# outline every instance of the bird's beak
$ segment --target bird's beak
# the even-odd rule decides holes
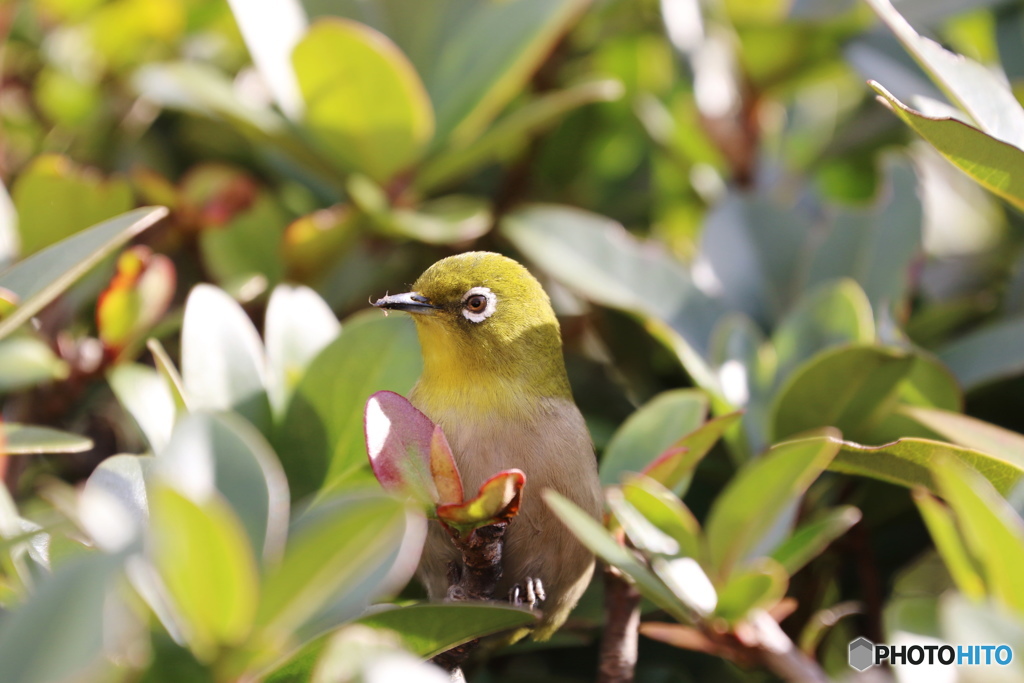
[[[373,303],[373,306],[387,310],[399,310],[421,314],[432,314],[438,308],[432,304],[428,298],[416,292],[409,292],[393,295],[387,295]]]

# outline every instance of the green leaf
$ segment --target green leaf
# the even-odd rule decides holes
[[[656,481],[643,476],[628,478],[622,485],[622,499],[627,503],[649,523],[675,541],[677,549],[670,554],[692,557],[701,562],[706,561],[706,553],[699,523],[694,515],[673,492]]]
[[[77,166],[67,157],[51,154],[45,154],[35,158],[18,176],[11,193],[17,213],[22,253],[28,256],[69,237],[86,227],[106,220],[131,209],[133,204],[131,188],[123,179],[104,180],[96,171]]]
[[[933,496],[919,488],[913,492],[913,497],[935,545],[958,589],[967,596],[977,600],[985,597],[985,585],[957,527],[952,511]]]
[[[648,568],[644,566],[632,552],[615,540],[607,530],[587,513],[570,501],[551,489],[546,489],[542,493],[545,502],[573,534],[592,552],[608,564],[621,570],[635,582],[640,593],[681,622],[688,623],[692,620],[687,608],[680,598],[671,592]]]
[[[369,312],[346,320],[342,333],[313,360],[297,386],[281,427],[275,438],[294,498],[298,499],[322,486],[335,487],[373,480],[366,454],[363,430],[363,409],[368,396],[379,390],[389,390],[401,394],[408,393],[421,372],[422,364],[417,337],[412,322],[400,316],[384,317],[377,312]]]
[[[841,506],[821,512],[803,524],[771,553],[771,557],[780,563],[788,574],[792,575],[821,553],[835,540],[860,520],[862,516],[860,510],[852,506]]]
[[[250,299],[267,288],[275,286],[284,276],[284,262],[281,256],[281,247],[285,229],[291,217],[268,191],[259,191],[250,205],[230,218],[225,224],[203,230],[199,233],[199,245],[203,263],[216,283],[239,298]]]
[[[788,587],[788,576],[785,569],[776,561],[768,557],[760,559],[752,565],[731,574],[727,582],[718,590],[718,602],[714,615],[734,624],[742,620],[752,609],[769,609],[783,598]]]
[[[167,381],[154,369],[147,366],[126,363],[114,366],[107,374],[107,380],[119,402],[137,423],[153,451],[158,451],[165,447],[171,435],[176,415],[176,408],[173,396]]]
[[[301,165],[301,171],[310,171],[318,175],[305,177],[321,183],[336,176],[337,170],[321,156],[319,150],[311,147],[298,136],[289,122],[272,108],[237,96],[230,77],[213,67],[204,63],[183,61],[166,63],[148,63],[134,72],[133,85],[138,92],[154,102],[166,107],[186,110],[213,118],[223,119],[239,132],[253,140],[258,145],[282,152]],[[325,185],[319,185],[323,189],[330,189]]]
[[[295,120],[301,114],[302,102],[291,61],[291,53],[295,45],[301,38],[306,28],[305,12],[298,0],[287,0],[264,6],[237,0],[229,0],[231,11],[254,64],[278,106],[290,119]]]
[[[268,572],[264,584],[264,600],[260,603],[257,621],[263,637],[274,647],[281,647],[295,630],[326,606],[337,592],[349,592],[366,579],[371,578],[370,585],[362,585],[359,603],[351,606],[349,618],[356,615],[376,596],[378,587],[385,577],[381,569],[390,563],[392,554],[402,540],[406,525],[406,508],[404,503],[383,494],[345,496],[318,502],[297,520],[290,533],[283,561]]]
[[[870,86],[876,90],[897,116],[934,146],[944,157],[980,184],[1020,209],[1024,209],[1024,150],[989,135],[963,122],[950,118],[932,118],[906,106],[876,82],[870,81]]]
[[[464,604],[451,603],[441,605],[423,604],[383,609],[360,618],[356,623],[375,628],[388,630],[398,634],[404,646],[415,655],[427,659],[451,648],[477,638],[504,631],[532,625],[536,620],[536,615],[529,610],[495,604]]]
[[[167,352],[157,338],[149,338],[146,343],[146,347],[153,356],[154,364],[158,372],[164,379],[171,390],[176,412],[180,413],[186,411],[188,407],[188,398],[185,394],[184,383],[176,367]]]
[[[897,316],[904,316],[908,311],[911,282],[906,274],[922,254],[923,206],[917,191],[918,178],[908,159],[897,156],[881,158],[886,176],[876,192],[876,198],[872,205],[861,208],[843,208],[834,212],[822,240],[810,242],[809,247],[815,247],[809,263],[808,285],[817,285],[843,277],[855,279],[864,291],[877,319],[881,320],[885,311],[894,310]]]
[[[759,326],[744,312],[732,312],[723,315],[714,328],[710,348],[710,360],[715,370],[718,392],[730,408],[743,408],[742,434],[746,440],[741,440],[732,435],[731,444],[744,462],[753,453],[759,453],[770,444],[768,437],[768,411],[773,394],[777,362],[774,347],[766,342]]]
[[[701,235],[699,248],[701,258],[721,292],[720,296],[727,310],[744,313],[761,326],[770,325],[788,305],[799,284],[799,269],[793,267],[793,255],[802,250],[811,228],[807,217],[792,207],[756,194],[731,192],[708,213]]]
[[[6,455],[18,455],[85,452],[93,448],[93,441],[87,437],[47,427],[4,422],[0,426],[0,452]]]
[[[1019,612],[1024,612],[1024,572],[1019,571],[1024,564],[1024,522],[991,484],[977,472],[949,458],[933,460],[931,469],[941,494],[953,510],[966,545],[980,566],[990,593],[1002,603]]]
[[[682,337],[682,341],[698,353],[706,352],[713,327],[723,309],[695,286],[687,269],[656,242],[642,243],[612,219],[569,207],[550,205],[534,205],[521,208],[505,216],[501,223],[502,234],[544,272],[589,300],[607,306],[658,319]],[[715,384],[699,356],[686,357],[687,369],[704,388]]]
[[[96,553],[73,558],[40,583],[36,591],[20,607],[5,614],[0,623],[0,654],[5,680],[20,683],[47,683],[60,680],[70,680],[85,671],[101,658],[104,650],[104,617],[112,585],[121,565],[122,558]]]
[[[705,527],[709,548],[711,564],[719,581],[727,580],[736,565],[742,561],[763,542],[763,537],[772,529],[786,509],[792,506],[828,465],[839,450],[839,442],[826,436],[801,441],[785,443],[777,446],[739,471],[712,505]]]
[[[248,538],[248,544],[258,556],[271,560],[280,556],[287,532],[289,501],[288,485],[277,457],[265,440],[249,423],[230,413],[214,414],[196,412],[183,417],[176,426],[166,447],[157,452],[157,463],[164,478],[198,500],[212,494],[214,487],[225,499],[242,524]]]
[[[154,470],[155,458],[148,456],[117,455],[104,459],[91,474],[82,489],[78,505],[79,521],[83,528],[99,546],[109,553],[141,549],[139,542],[149,518],[149,506],[145,480]]]
[[[317,144],[321,146],[347,170],[365,173],[379,182],[384,182],[396,173],[416,161],[434,133],[434,118],[429,98],[413,66],[396,46],[385,36],[366,26],[342,19],[325,19],[315,22],[293,51],[293,64],[305,105],[304,124],[314,135]]]
[[[397,209],[388,214],[387,232],[431,244],[455,244],[475,240],[490,230],[493,220],[489,201],[476,197],[461,195],[447,195],[438,199],[430,200],[419,205],[415,211],[407,209]]]
[[[940,359],[952,372],[961,385],[967,390],[992,382],[1024,373],[1024,355],[1018,351],[1024,344],[1024,319],[1016,317],[1004,319],[966,334],[939,349],[938,354]],[[1024,186],[1022,186],[1022,202],[1024,202]]]
[[[166,485],[154,485],[149,491],[153,562],[160,574],[177,613],[185,627],[184,632],[192,650],[200,660],[209,662],[216,656],[219,647],[238,645],[247,637],[252,626],[259,594],[259,580],[257,566],[243,528],[226,503],[214,495],[201,504],[193,501]]]
[[[341,332],[340,324],[328,305],[311,289],[302,286],[280,285],[272,292],[266,311],[264,326],[264,335],[268,368],[269,395],[275,414],[282,417],[296,386],[312,361]]]
[[[682,497],[689,487],[694,471],[699,463],[726,431],[740,420],[742,414],[738,412],[710,420],[685,436],[677,444],[679,448],[671,448],[645,467],[641,473],[672,490],[677,496]]]
[[[456,181],[486,165],[497,161],[510,150],[517,149],[531,137],[554,125],[572,111],[587,104],[617,100],[622,94],[622,86],[618,81],[600,80],[580,84],[562,90],[540,94],[536,98],[517,108],[494,124],[477,139],[470,143],[443,150],[440,154],[426,162],[416,175],[415,183],[424,192]]]
[[[0,286],[17,296],[18,308],[0,322],[0,339],[7,336],[60,294],[92,268],[130,239],[156,223],[167,215],[167,209],[160,207],[144,207],[111,219],[78,233],[31,256],[0,273]]]
[[[603,485],[618,484],[624,472],[640,473],[660,455],[672,446],[681,445],[680,440],[697,429],[703,423],[708,407],[708,397],[700,390],[678,389],[661,393],[646,403],[630,416],[614,434],[601,459],[600,468],[600,478]]]
[[[70,373],[70,366],[55,354],[51,346],[36,336],[20,335],[14,337],[0,340],[0,393],[15,392],[50,382],[66,379]]]
[[[1010,463],[1024,470],[1024,435],[960,413],[940,409],[914,406],[901,406],[899,412],[918,422],[940,435],[959,445],[986,453]]]
[[[875,329],[870,302],[863,290],[853,279],[843,279],[819,285],[802,296],[795,307],[781,320],[772,337],[778,359],[777,379],[784,380],[798,366],[820,352],[830,347],[848,344],[871,344],[875,339]]]
[[[979,472],[1003,494],[1007,494],[1024,475],[1024,470],[1019,465],[985,453],[937,441],[919,438],[906,438],[880,446],[866,446],[846,441],[840,442],[841,451],[829,467],[833,471],[870,477],[903,486],[922,486],[936,493],[936,486],[929,468],[935,460],[943,457],[958,460]]]
[[[437,113],[436,148],[454,137],[458,143],[472,141],[503,107],[525,89],[529,78],[585,6],[584,0],[511,0],[496,3],[471,0],[439,0],[428,5],[408,0],[381,0],[371,5],[355,0],[336,1],[304,0],[309,16],[342,15],[370,25],[390,37],[409,57],[423,79]]]
[[[223,291],[210,285],[201,284],[194,287],[186,302],[181,338],[182,378],[191,409],[232,410],[244,416],[265,434],[270,432],[271,419],[269,402],[266,390],[266,364],[263,345],[255,328],[243,309]]]
[[[893,6],[889,0],[868,0],[869,4],[942,90],[977,122],[980,128],[996,138],[1018,146],[1024,145],[1024,111],[1012,92],[1004,75],[1001,79],[992,69],[964,56],[950,52],[934,41],[921,37]]]
[[[900,385],[914,364],[914,356],[901,351],[869,346],[849,346],[824,351],[799,368],[779,390],[772,407],[771,425],[775,440],[822,426],[833,426],[851,438],[870,441],[872,429],[891,411]]]

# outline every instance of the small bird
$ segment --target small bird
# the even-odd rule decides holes
[[[469,252],[442,259],[426,270],[416,281],[411,292],[385,296],[374,303],[378,308],[410,312],[415,322],[424,360],[423,372],[408,399],[445,431],[467,491],[474,491],[488,478],[502,469],[519,468],[527,475],[520,513],[511,522],[504,536],[503,571],[497,594],[543,598],[542,617],[533,633],[534,640],[546,640],[565,620],[593,576],[594,557],[546,506],[539,493],[550,487],[597,518],[603,508],[594,449],[583,418],[573,400],[563,360],[560,329],[548,297],[538,281],[520,263],[494,252]],[[418,571],[431,599],[443,599],[448,587],[447,566],[462,559],[439,524],[431,527]]]

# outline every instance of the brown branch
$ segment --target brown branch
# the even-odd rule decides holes
[[[502,574],[503,537],[509,522],[501,522],[473,530],[465,539],[451,527],[443,525],[453,543],[462,553],[462,563],[451,562],[448,569],[449,586],[446,598],[449,602],[491,600]],[[479,639],[474,639],[453,648],[434,657],[432,661],[450,672],[453,680],[462,680],[460,666],[479,645]]]
[[[639,607],[641,596],[635,586],[627,581],[618,570],[606,566],[603,571],[604,583],[606,620],[602,636],[599,656],[598,683],[631,683],[634,679],[637,656],[640,613]]]

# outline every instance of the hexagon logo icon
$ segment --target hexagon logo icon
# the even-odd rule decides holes
[[[862,636],[849,643],[849,662],[850,666],[857,670],[862,672],[874,665],[874,644]]]

